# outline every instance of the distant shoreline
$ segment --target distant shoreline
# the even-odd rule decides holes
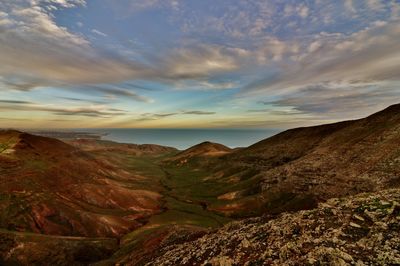
[[[99,140],[108,135],[108,133],[103,133],[87,132],[67,131],[28,131],[28,133],[40,136],[53,138],[62,139],[72,140],[75,139],[92,139]]]
[[[206,141],[222,144],[232,149],[249,146],[283,131],[283,129],[224,129],[220,128],[216,129],[194,129],[174,129],[170,128],[166,129],[125,128],[121,129],[111,128],[98,128],[94,129],[88,128],[55,129],[14,129],[35,135],[63,140],[67,141],[79,139],[86,139],[112,141],[117,143],[136,144],[151,144],[172,147],[182,150]]]
[[[112,129],[103,128],[101,129],[71,129],[72,131],[83,132],[88,132],[96,134],[102,134],[107,133],[106,135],[102,135],[102,140],[108,140],[120,143],[145,144],[154,144],[171,147],[174,147],[180,150],[183,150],[206,141],[222,144],[230,148],[247,147],[262,140],[283,131],[280,129]]]

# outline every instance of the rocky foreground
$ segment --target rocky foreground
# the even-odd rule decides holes
[[[330,199],[325,203],[320,203],[317,209],[289,213],[284,213],[274,218],[270,217],[253,218],[229,224],[214,232],[209,233],[194,241],[181,244],[165,246],[160,251],[157,258],[153,258],[147,265],[218,265],[222,266],[237,265],[378,265],[400,265],[400,189],[393,189],[379,192],[360,194],[354,197]]]

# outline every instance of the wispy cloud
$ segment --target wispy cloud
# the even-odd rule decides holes
[[[97,86],[93,88],[96,90],[96,91],[104,93],[108,95],[121,96],[127,97],[132,99],[136,101],[150,103],[154,102],[153,100],[147,97],[143,96],[131,91],[113,86],[109,87],[101,87]]]
[[[118,15],[124,17],[133,15],[143,11],[155,9],[166,8],[173,10],[179,10],[182,0],[148,0],[144,1],[138,0],[121,0],[117,1],[111,0],[105,0]]]
[[[291,116],[305,114],[305,112],[300,111],[296,110],[284,111],[279,110],[275,110],[272,108],[265,108],[263,109],[253,109],[247,110],[247,112],[252,113],[261,113],[266,115],[281,116]],[[276,104],[275,102],[274,104]]]
[[[297,112],[312,114],[321,117],[341,118],[344,115],[351,115],[354,117],[361,117],[384,108],[390,104],[397,103],[399,94],[397,87],[381,89],[381,87],[372,84],[368,85],[355,87],[350,85],[339,88],[330,84],[319,84],[321,85],[312,86],[304,88],[290,96],[287,96],[279,100],[263,103],[270,106],[293,107]]]
[[[168,117],[174,116],[178,114],[179,113],[142,113],[139,118],[135,119],[135,121],[149,121],[162,119]]]
[[[94,95],[99,96],[99,95],[106,99],[111,100],[118,100],[124,99],[124,100],[128,99],[133,100],[138,102],[149,103],[155,102],[154,100],[148,97],[139,94],[135,92],[130,89],[123,88],[118,85],[108,84],[101,84],[97,85],[91,85],[71,86],[67,86],[61,90],[66,91],[71,91],[89,96],[93,96]],[[137,88],[137,87],[129,85],[120,85],[122,86],[131,88],[132,87]],[[96,100],[91,102],[96,103]],[[71,100],[73,99],[68,99]],[[102,102],[104,101],[99,101]]]
[[[107,37],[108,35],[96,29],[92,29],[91,32],[95,34],[103,37]]]
[[[122,110],[114,109],[108,109],[86,108],[78,108],[64,109],[44,107],[41,107],[36,110],[42,111],[40,110],[51,112],[56,115],[69,116],[80,116],[97,117],[101,117],[105,118],[110,117],[124,115],[127,113]]]
[[[240,67],[238,65],[242,51],[239,49],[232,49],[227,47],[215,45],[192,45],[188,47],[177,48],[168,55],[161,59],[158,65],[160,69],[160,77],[174,80],[178,79],[198,79],[221,73],[232,71]]]
[[[182,114],[193,115],[212,115],[216,114],[216,112],[202,111],[183,111]]]
[[[28,111],[33,112],[45,112],[50,113],[54,115],[67,116],[82,116],[91,117],[108,118],[127,114],[127,112],[123,110],[112,108],[108,108],[103,105],[93,105],[86,107],[78,107],[62,108],[51,105],[45,105],[39,104],[32,102],[27,101],[9,100],[0,100],[0,111],[4,111],[7,112],[11,111],[24,112]]]
[[[141,114],[141,117],[137,119],[137,121],[141,121],[156,120],[163,119],[169,117],[181,115],[201,115],[199,116],[208,115],[213,115],[217,113],[215,112],[208,111],[192,110],[184,110],[184,111],[165,113],[145,113]]]
[[[33,103],[28,101],[12,100],[0,100],[0,103],[13,104],[33,104]]]
[[[71,97],[58,97],[56,98],[61,99],[74,102],[83,102],[97,104],[107,104],[107,102],[105,101],[100,101],[91,99],[87,99]]]
[[[265,94],[281,98],[279,105],[293,106],[299,110],[313,112],[322,112],[325,108],[331,110],[344,111],[343,106],[346,102],[350,106],[346,110],[350,113],[352,105],[364,110],[365,104],[359,101],[364,101],[374,105],[369,99],[374,99],[376,105],[382,106],[394,103],[400,95],[400,91],[391,89],[399,84],[400,78],[400,52],[397,48],[400,43],[400,28],[397,23],[377,22],[364,29],[349,35],[339,34],[333,36],[325,33],[315,36],[314,40],[309,44],[309,50],[301,51],[296,58],[292,59],[292,63],[285,66],[279,74],[273,77],[258,81],[251,84],[243,90],[243,94],[251,94],[258,95]],[[310,108],[316,103],[320,108]]]
[[[53,5],[59,8],[72,8],[86,3],[82,1],[65,0],[61,1],[30,1],[26,0],[12,1],[0,1],[0,10],[2,10],[2,23],[0,23],[0,62],[1,60],[0,73],[4,84],[8,87],[24,90],[42,86],[62,86],[66,84],[99,83],[124,80],[144,75],[146,68],[138,63],[123,59],[115,54],[111,56],[93,48],[84,36],[72,33],[65,28],[57,25],[52,14],[46,7]]]

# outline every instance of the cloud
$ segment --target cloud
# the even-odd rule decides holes
[[[85,37],[72,33],[65,28],[56,25],[52,12],[45,8],[52,4],[60,8],[71,8],[83,5],[85,1],[63,0],[52,1],[44,0],[32,1],[28,0],[14,1],[7,0],[0,2],[1,17],[0,30],[0,62],[0,75],[3,81],[3,85],[12,88],[27,90],[37,87],[56,86],[64,86],[72,84],[92,84],[133,79],[138,76],[144,77],[148,68],[138,63],[123,58],[115,54],[108,54],[95,49]]]
[[[390,8],[391,12],[391,20],[397,21],[400,17],[400,3],[393,1],[392,0]]]
[[[86,4],[86,0],[44,0],[40,1],[41,0],[37,1],[33,1],[36,2],[41,2],[49,4],[54,4],[52,5],[59,6],[65,8],[70,8],[78,6],[85,6]]]
[[[345,5],[346,10],[352,13],[355,13],[356,11],[354,5],[353,0],[345,0],[344,3],[344,7]]]
[[[193,115],[212,115],[216,114],[216,112],[200,111],[186,111],[182,112],[182,114]]]
[[[212,89],[227,88],[233,83],[223,83],[215,84],[207,83],[207,78],[238,69],[240,59],[244,50],[214,45],[195,45],[181,46],[165,54],[156,56],[147,60],[147,64],[136,62],[114,52],[106,52],[93,47],[89,40],[80,34],[72,33],[66,28],[57,25],[54,16],[47,7],[55,5],[57,9],[74,8],[85,4],[85,1],[61,0],[48,1],[44,0],[32,1],[28,0],[14,1],[8,0],[0,3],[0,33],[0,62],[0,86],[5,88],[25,91],[45,87],[71,88],[80,85],[89,85],[117,83],[135,79],[152,80],[168,84],[178,84],[180,80],[184,81],[194,79],[202,82],[201,86]],[[124,92],[114,86],[115,91],[109,94],[127,96],[138,101],[147,102],[152,102],[152,100],[132,92]],[[132,1],[131,4],[135,6],[152,6],[164,3],[164,1]],[[91,31],[100,36],[106,36],[96,28]],[[178,1],[171,1],[170,5],[176,5]]]
[[[97,104],[105,104],[108,102],[102,101],[100,101],[88,99],[77,98],[71,97],[57,97],[57,98],[69,101],[76,102],[85,102]]]
[[[135,121],[149,121],[162,119],[168,117],[177,115],[179,113],[142,113],[139,118],[135,119]]]
[[[294,4],[294,3],[292,4],[287,4],[284,6],[283,13],[284,17],[288,17],[293,16],[295,15],[304,19],[308,17],[310,12],[310,7],[307,6],[307,3]]]
[[[219,34],[235,38],[242,38],[261,35],[273,25],[275,20],[274,15],[279,13],[279,6],[272,1],[262,1],[258,0],[254,1],[240,1],[234,0],[230,2],[229,8],[225,8],[223,13],[220,9],[215,9],[211,4],[206,7],[209,7],[201,10],[204,14],[199,14],[194,10],[183,10],[191,15],[182,18],[182,30],[187,33],[192,33],[196,35],[203,34],[207,36]]]
[[[314,125],[331,122],[333,121],[318,119],[313,119],[308,117],[286,116],[285,119],[282,119],[282,115],[273,119],[263,118],[265,119],[255,118],[251,118],[230,120],[228,119],[211,121],[207,127],[213,127],[220,128],[220,127],[237,129],[238,128],[255,128],[253,129],[267,128],[270,130],[274,130],[278,133],[284,129],[292,128],[297,127],[308,125]]]
[[[144,86],[140,85],[130,82],[125,82],[124,81],[123,86],[128,88],[137,89],[145,91],[155,91],[155,89],[148,86]]]
[[[247,110],[247,112],[252,113],[262,113],[266,115],[279,116],[291,116],[305,114],[304,112],[296,110],[285,111],[279,110],[275,110],[272,108],[267,108],[263,109],[253,109]],[[279,104],[274,103],[277,105]],[[285,104],[284,106],[286,106]]]
[[[113,86],[111,87],[100,87],[96,86],[94,89],[99,92],[102,92],[108,94],[108,95],[121,96],[127,97],[139,102],[152,103],[154,102],[154,100],[147,97],[143,96],[131,91]]]
[[[25,122],[27,121],[31,121],[31,119],[23,118],[14,118],[4,117],[0,117],[0,120],[5,121],[21,121]]]
[[[194,46],[178,48],[173,51],[167,56],[161,59],[159,63],[160,67],[159,68],[160,76],[169,79],[197,79],[207,77],[221,73],[232,71],[239,67],[237,59],[241,57],[239,49],[233,49],[222,46],[214,45],[194,45]]]
[[[140,12],[143,12],[149,10],[165,8],[172,10],[178,11],[181,4],[181,0],[148,0],[144,1],[140,0],[120,0],[116,1],[112,0],[105,0],[105,1],[119,17],[126,17],[134,15]]]
[[[127,113],[123,110],[112,108],[108,108],[103,105],[93,105],[86,107],[78,107],[64,108],[56,107],[52,105],[46,105],[38,104],[33,102],[12,100],[0,100],[0,111],[9,112],[9,111],[24,112],[46,112],[61,116],[84,116],[88,117],[109,118],[111,117],[124,115]]]
[[[300,44],[295,40],[291,40],[285,41],[280,39],[276,37],[266,37],[261,40],[258,46],[251,54],[254,57],[255,61],[261,64],[274,64],[283,60],[285,60],[293,56],[298,55],[301,50]]]
[[[279,100],[264,104],[275,106],[285,107],[290,106],[299,112],[311,114],[321,117],[342,118],[344,115],[352,117],[362,117],[386,107],[391,104],[398,103],[398,99],[399,93],[397,87],[391,87],[383,89],[379,86],[374,86],[373,84],[362,86],[353,86],[344,84],[340,87],[329,85],[331,84],[319,84],[321,85],[312,86],[304,88],[300,91],[292,95]]]
[[[349,35],[340,34],[334,35],[322,33],[316,36],[306,52],[297,56],[291,64],[282,64],[280,73],[271,78],[252,83],[242,92],[257,95],[267,93],[272,96],[287,98],[305,89],[314,88],[313,93],[321,92],[320,97],[325,97],[327,105],[331,95],[325,91],[330,88],[330,92],[340,94],[343,88],[362,90],[374,85],[384,91],[394,83],[400,81],[400,52],[398,48],[400,43],[400,24],[377,21],[364,29]],[[300,93],[298,101],[307,101],[314,98],[312,94],[304,95]],[[382,98],[379,100],[388,102],[389,98]],[[288,105],[292,102],[285,101]],[[319,43],[314,49],[315,43]],[[340,109],[339,103],[336,108]]]
[[[161,113],[163,114],[159,113],[161,114],[157,113],[145,113],[143,114],[142,115],[142,116],[149,117],[158,118],[162,118],[176,115],[179,113]]]
[[[31,104],[33,103],[28,101],[12,100],[0,100],[0,103],[13,104]]]
[[[309,12],[309,8],[307,6],[303,4],[304,5],[299,6],[297,10],[298,10],[298,13],[300,17],[304,18],[308,17]]]
[[[213,115],[217,113],[215,112],[206,111],[192,110],[186,110],[184,111],[175,112],[165,113],[143,113],[140,118],[136,119],[136,121],[146,121],[157,120],[173,116],[182,115],[201,115],[199,116],[208,115]]]
[[[107,37],[108,35],[98,30],[94,29],[92,29],[91,32],[98,35],[103,37]]]
[[[180,80],[173,82],[173,87],[180,90],[203,90],[207,91],[208,90],[225,90],[237,88],[240,86],[237,82],[229,81],[213,81],[201,78],[198,78],[198,80],[192,80],[194,79],[186,80]]]
[[[368,0],[366,1],[369,8],[373,10],[380,11],[384,9],[385,7],[385,5],[380,1],[382,0]]]
[[[117,98],[130,99],[139,102],[149,103],[153,103],[154,100],[145,96],[139,94],[131,90],[123,88],[117,85],[109,84],[101,84],[99,85],[86,85],[68,86],[61,89],[64,90],[72,91],[90,96],[96,95],[97,96],[102,96],[107,99],[112,100],[116,100]],[[123,86],[133,87],[134,88],[139,88],[128,84],[124,84]],[[68,99],[72,100],[71,98]],[[91,101],[94,102],[96,101]]]
[[[19,76],[18,77],[13,75],[13,76],[7,78],[0,76],[0,86],[4,88],[20,91],[28,91],[34,89],[43,85],[43,82],[35,77],[30,77],[29,80],[25,80],[23,77]]]
[[[52,112],[52,113],[56,115],[69,116],[79,116],[98,117],[107,118],[115,116],[125,115],[127,113],[123,111],[116,109],[102,109],[98,110],[97,108],[73,108],[69,109],[47,108],[43,108],[43,110]]]

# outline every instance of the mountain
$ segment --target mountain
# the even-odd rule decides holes
[[[187,164],[188,162],[201,161],[207,160],[207,157],[216,157],[220,156],[225,155],[232,152],[232,149],[221,144],[206,141],[191,147],[181,152],[170,158],[166,159],[166,162],[172,162],[179,165]]]
[[[289,130],[255,144],[247,148],[235,150],[220,156],[199,156],[204,160],[189,160],[182,164],[169,164],[163,168],[169,174],[165,184],[170,185],[173,180],[179,180],[179,186],[171,186],[169,190],[182,199],[201,203],[205,210],[237,220],[247,217],[258,217],[230,223],[218,230],[194,232],[165,227],[145,233],[135,234],[136,240],[125,239],[121,248],[126,252],[116,252],[109,262],[127,265],[178,265],[262,265],[264,261],[277,265],[287,262],[295,265],[323,263],[330,265],[344,265],[363,261],[382,265],[398,263],[399,257],[393,253],[397,246],[398,233],[395,229],[398,222],[398,201],[399,189],[387,190],[388,188],[399,187],[400,172],[400,105],[396,105],[363,119]],[[384,235],[386,241],[376,246],[374,238]]]
[[[102,158],[93,153],[89,153],[58,140],[44,137],[36,136],[16,131],[1,131],[0,136],[0,207],[2,211],[0,218],[0,227],[8,230],[23,231],[53,235],[102,237],[119,236],[131,231],[143,225],[147,218],[161,211],[161,195],[156,191],[146,189],[138,183],[143,183],[143,176],[130,172],[113,162]]]
[[[363,119],[288,130],[246,148],[233,149],[211,142],[202,143],[180,152],[172,148],[155,145],[122,144],[96,139],[70,139],[62,141],[15,131],[0,131],[0,249],[0,264],[83,265],[96,262],[100,265],[180,265],[185,263],[189,265],[258,265],[264,261],[277,265],[284,263],[295,265],[322,263],[333,265],[358,264],[362,261],[370,264],[397,265],[400,258],[394,251],[398,246],[400,167],[400,105],[395,105]]]
[[[385,188],[396,187],[400,186],[400,105],[395,105],[363,119],[311,127],[291,129],[264,140],[249,147],[223,156],[213,163],[214,177],[218,182],[225,182],[230,189],[218,197],[227,201],[209,207],[216,211],[235,216],[250,216],[256,213],[275,213],[287,210],[294,210],[315,207],[316,202],[334,197],[344,196],[369,191],[378,191]]]
[[[86,151],[95,151],[110,152],[114,151],[127,153],[138,156],[159,154],[166,153],[177,152],[178,150],[172,147],[168,147],[152,144],[140,144],[142,145],[134,144],[128,144],[118,143],[111,141],[92,139],[76,139],[72,140],[67,140],[67,143],[80,149]]]

